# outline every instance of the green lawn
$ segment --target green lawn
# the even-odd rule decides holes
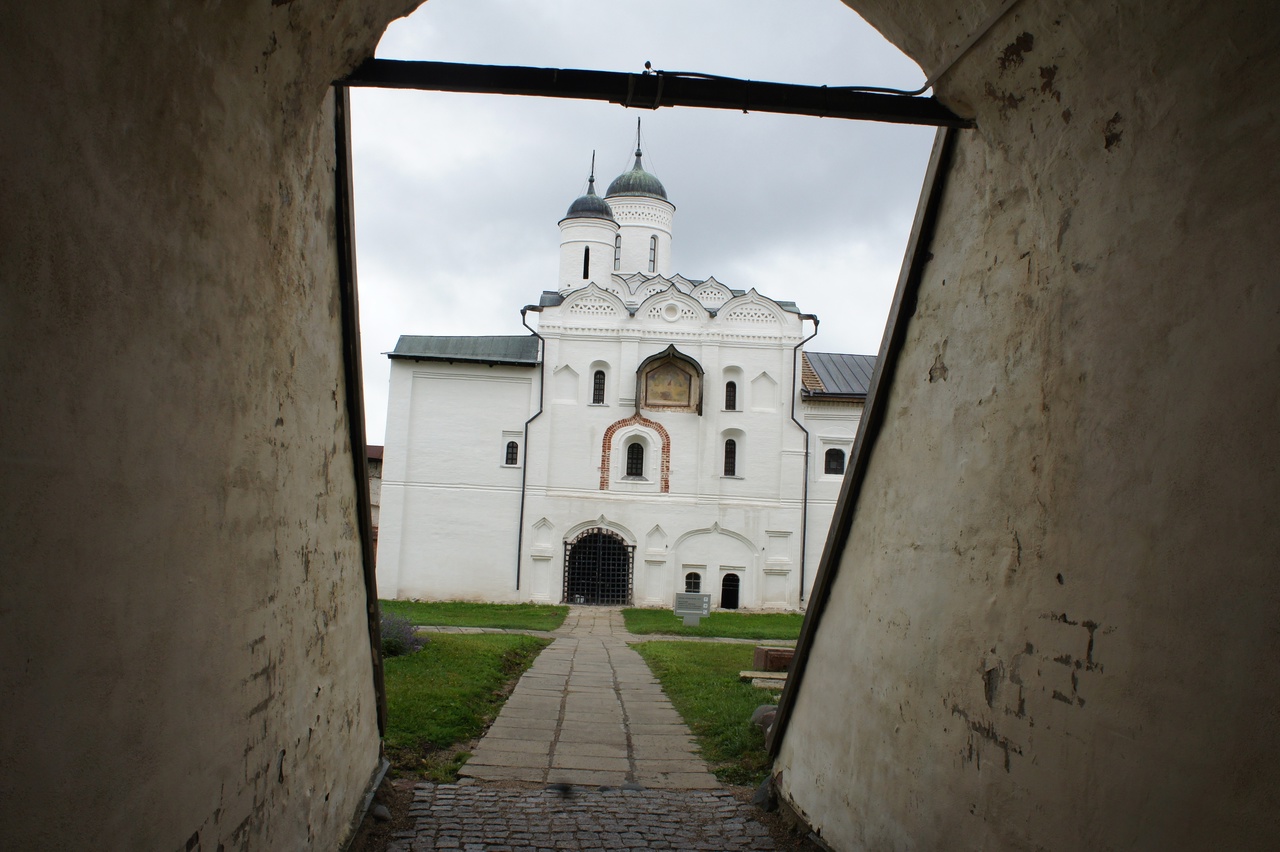
[[[383,611],[403,616],[415,625],[479,627],[536,630],[553,630],[560,626],[568,612],[568,607],[536,604],[516,604],[512,605],[462,602],[431,602],[392,600],[383,600],[379,602]]]
[[[416,653],[384,660],[388,711],[388,721],[385,742],[392,765],[400,773],[416,774],[438,783],[448,783],[457,779],[457,770],[469,755],[455,746],[479,736],[500,710],[509,686],[525,671],[549,640],[519,635],[489,634],[434,634],[424,649]]]
[[[633,645],[646,661],[676,709],[682,715],[697,739],[704,759],[722,783],[757,786],[764,778],[769,766],[762,731],[750,723],[750,715],[760,704],[777,703],[777,693],[755,688],[739,680],[739,672],[751,668],[753,649],[751,645],[663,641],[654,641]]]
[[[752,613],[714,612],[703,618],[697,627],[685,627],[682,618],[676,616],[669,610],[631,608],[622,610],[626,626],[631,633],[639,635],[656,633],[689,636],[754,639],[798,639],[804,615],[797,613]]]

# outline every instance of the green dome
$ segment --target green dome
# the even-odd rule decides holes
[[[596,218],[614,221],[612,210],[605,200],[596,195],[594,188],[594,176],[589,179],[588,192],[574,201],[570,206],[564,218]]]
[[[643,169],[641,149],[637,148],[635,163],[632,169],[616,178],[610,185],[605,197],[624,196],[637,196],[652,197],[667,200],[666,190],[657,178]]]

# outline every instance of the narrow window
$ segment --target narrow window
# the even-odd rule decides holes
[[[699,574],[695,572],[686,573],[685,580],[685,593],[700,593],[701,582],[701,578]]]
[[[722,581],[721,600],[720,607],[723,609],[738,609],[739,605],[740,577],[736,574],[730,573],[725,575]]]
[[[597,405],[604,404],[605,400],[605,373],[601,369],[594,372],[592,403]]]
[[[845,455],[843,451],[839,449],[833,448],[827,450],[825,454],[824,467],[825,474],[843,475],[845,468]]]
[[[655,235],[650,238],[649,258],[648,271],[652,273],[656,271],[656,263],[657,255],[658,239],[656,235]]]
[[[622,239],[620,234],[615,236],[614,252],[613,267],[614,271],[620,270],[621,250]]]
[[[644,447],[640,442],[636,442],[629,445],[627,449],[626,476],[631,477],[643,477],[644,473]]]
[[[724,445],[724,476],[736,476],[736,441],[733,439],[727,439]]]
[[[737,387],[735,381],[728,381],[725,386],[725,401],[724,406],[727,411],[737,411]]]
[[[518,443],[514,441],[509,441],[506,445],[505,460],[505,464],[509,466],[513,466],[518,464],[519,456],[519,450]]]
[[[585,280],[589,278],[589,247],[584,247],[582,278]]]

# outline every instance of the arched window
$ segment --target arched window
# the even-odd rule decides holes
[[[658,246],[658,239],[656,235],[653,235],[650,240],[648,271],[652,273],[656,271],[657,250]]]
[[[589,257],[590,247],[584,247],[583,265],[582,272],[582,278],[585,280],[589,278],[589,265],[590,261]]]
[[[685,593],[700,593],[701,585],[701,576],[696,572],[688,572],[685,577]]]
[[[826,451],[824,462],[824,474],[842,475],[845,470],[845,455],[842,449],[831,448]]]
[[[614,252],[613,267],[614,271],[620,270],[621,252],[622,239],[620,234],[615,236]]]
[[[733,439],[727,439],[724,444],[724,476],[736,476],[736,441]]]
[[[630,444],[627,448],[626,476],[631,477],[643,477],[644,473],[644,460],[645,450],[644,445],[637,441]]]
[[[505,464],[511,466],[517,465],[519,458],[519,447],[517,441],[510,441],[506,444],[505,457]]]
[[[604,371],[598,370],[594,372],[592,403],[597,405],[604,404],[605,400],[605,386],[606,380]]]
[[[725,399],[724,406],[727,411],[737,411],[737,386],[735,381],[728,381],[725,386]]]

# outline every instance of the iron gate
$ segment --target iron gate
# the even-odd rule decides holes
[[[602,528],[592,528],[583,532],[572,541],[565,541],[564,603],[612,605],[630,605],[632,597],[632,588],[634,545],[629,545],[617,534]]]

